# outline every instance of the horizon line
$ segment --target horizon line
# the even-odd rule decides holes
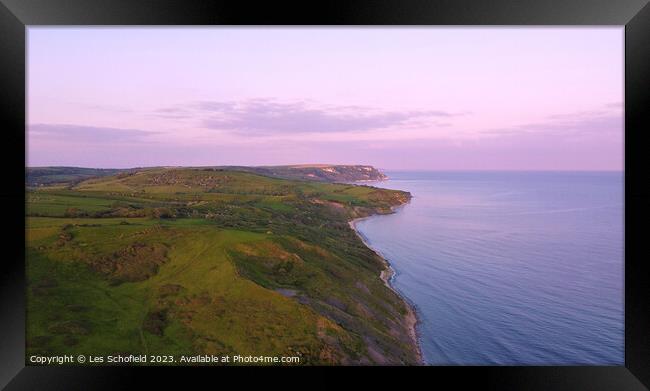
[[[85,166],[63,165],[53,165],[25,166],[26,169],[47,168],[67,168],[90,169],[113,170],[126,170],[156,168],[198,168],[221,167],[277,167],[300,166],[369,166],[379,170],[390,171],[417,171],[440,172],[624,172],[626,168],[616,169],[520,169],[511,169],[495,168],[491,169],[479,168],[447,168],[443,169],[433,168],[392,168],[380,167],[370,164],[354,164],[348,163],[340,164],[318,163],[297,163],[293,164],[274,164],[252,165],[237,164],[215,165],[166,165],[119,167],[97,167]]]

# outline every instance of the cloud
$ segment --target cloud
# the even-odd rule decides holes
[[[77,125],[65,124],[33,124],[28,127],[28,132],[31,137],[35,137],[42,139],[71,142],[100,142],[104,143],[109,142],[127,142],[131,143],[138,142],[145,142],[147,137],[158,132],[151,132],[134,129],[128,129]]]
[[[361,106],[340,106],[317,104],[305,101],[291,102],[283,102],[272,99],[259,98],[239,101],[204,101],[179,107],[172,107],[157,110],[157,114],[165,117],[184,118],[194,115],[203,127],[210,129],[229,131],[234,133],[250,135],[312,133],[359,132],[386,128],[410,123],[414,120],[430,121],[436,118],[448,118],[460,115],[440,110],[385,111]]]
[[[562,135],[569,136],[595,136],[616,133],[623,135],[623,118],[621,112],[616,112],[597,110],[592,111],[585,111],[563,114],[552,115],[547,117],[545,121],[520,125],[508,128],[494,129],[483,131],[484,134],[503,135],[532,134],[554,136]]]

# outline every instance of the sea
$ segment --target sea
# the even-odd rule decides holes
[[[433,365],[624,365],[624,193],[622,172],[455,172],[387,171],[388,180],[370,184],[378,187],[410,191],[413,197],[409,203],[396,209],[394,214],[373,216],[357,222],[356,228],[370,246],[388,260],[395,272],[390,284],[416,309],[419,322],[417,328],[419,342],[425,363]]]

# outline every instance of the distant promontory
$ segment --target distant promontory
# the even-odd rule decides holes
[[[302,165],[265,166],[216,166],[196,167],[194,168],[218,169],[249,172],[265,176],[296,180],[304,180],[326,182],[348,182],[375,181],[386,180],[387,176],[373,166],[365,165],[340,165],[318,164],[304,164]],[[78,183],[86,179],[106,176],[149,169],[164,168],[160,167],[122,169],[106,169],[71,167],[28,167],[26,171],[26,186],[40,186],[61,183]]]
[[[254,172],[262,175],[279,177],[284,179],[305,180],[328,182],[377,181],[387,179],[387,176],[374,167],[366,165],[338,165],[316,164],[307,164],[303,165],[272,166],[252,167],[241,167],[242,170]],[[230,167],[231,169],[240,167]]]

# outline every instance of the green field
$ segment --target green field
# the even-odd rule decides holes
[[[417,362],[416,347],[409,335],[408,306],[378,278],[385,262],[363,244],[346,222],[353,218],[387,212],[411,198],[408,193],[371,187],[279,179],[238,171],[215,169],[148,169],[54,186],[41,186],[27,190],[27,274],[28,278],[27,355],[94,354],[234,355],[301,356],[301,364],[400,364]]]

